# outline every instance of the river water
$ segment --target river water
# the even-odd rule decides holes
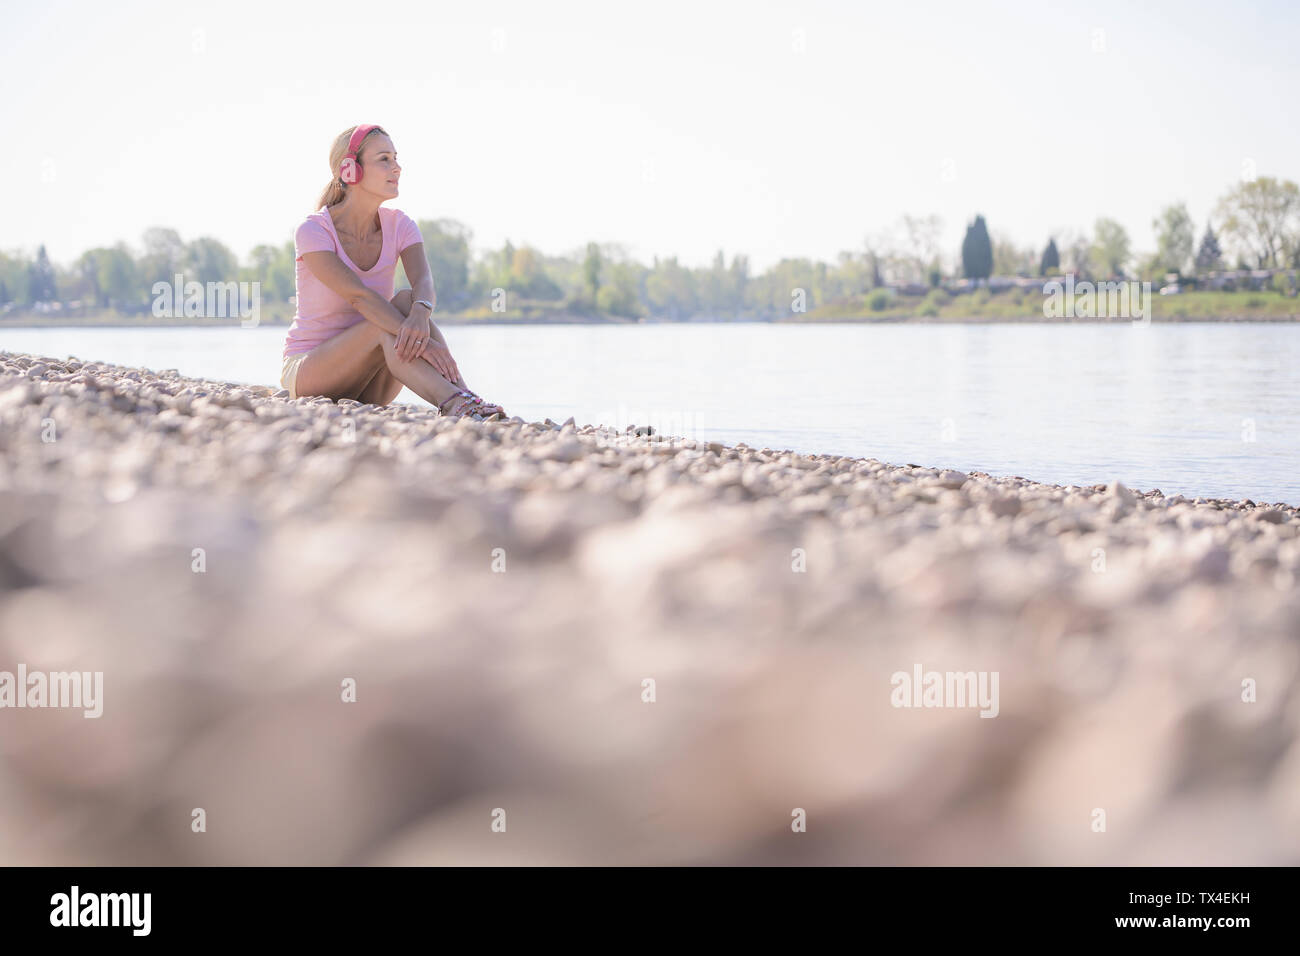
[[[1188,495],[1300,504],[1300,325],[1275,323],[1099,324],[701,324],[443,326],[453,352],[471,388],[529,420],[576,418],[579,424],[653,424],[660,432],[813,453],[833,453],[1023,477],[1061,484],[1094,484],[1117,479],[1132,487]],[[0,349],[164,369],[207,378],[277,386],[284,329],[224,327],[0,329]],[[420,401],[407,391],[398,401]]]

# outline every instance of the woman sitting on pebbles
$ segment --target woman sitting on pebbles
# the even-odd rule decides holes
[[[405,213],[381,205],[397,195],[401,169],[392,139],[379,126],[363,125],[349,129],[336,138],[329,156],[333,177],[318,201],[319,209],[300,224],[295,233],[297,309],[286,338],[281,383],[292,396],[323,396],[383,405],[394,400],[404,385],[447,415],[489,419],[506,417],[502,407],[485,401],[467,387],[440,331],[431,321],[436,295],[419,228]],[[393,294],[394,274],[399,255],[412,288]]]

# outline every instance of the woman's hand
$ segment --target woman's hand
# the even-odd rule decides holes
[[[460,374],[458,368],[447,347],[435,339],[427,341],[420,356],[430,363],[449,383],[460,384]]]
[[[397,336],[396,349],[398,356],[404,361],[411,361],[420,356],[422,351],[433,340],[429,309],[423,306],[413,305],[409,313],[405,318]]]

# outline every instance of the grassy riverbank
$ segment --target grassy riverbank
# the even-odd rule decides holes
[[[905,295],[882,291],[785,316],[749,316],[749,321],[814,322],[1026,322],[1103,321],[1107,319],[1050,319],[1043,316],[1043,298],[1039,293],[1012,289],[992,294],[986,290],[955,296],[936,289],[924,295]],[[1271,290],[1255,292],[1190,292],[1169,296],[1151,295],[1152,322],[1208,321],[1300,321],[1300,300]],[[617,316],[586,308],[558,308],[527,302],[500,313],[487,308],[450,313],[436,312],[434,318],[439,324],[622,324],[671,320]],[[240,324],[237,318],[190,318],[156,317],[151,314],[125,314],[110,309],[68,313],[14,312],[0,319],[0,328],[94,326],[112,327],[153,326],[227,326]],[[293,307],[286,303],[269,303],[260,307],[259,326],[288,326],[293,320]],[[709,316],[696,316],[688,321],[710,321]]]
[[[871,293],[858,299],[830,304],[784,319],[791,322],[861,322],[897,321],[938,322],[987,322],[1008,321],[1047,323],[1067,321],[1107,321],[1103,319],[1054,319],[1043,316],[1044,296],[1036,291],[1010,290],[994,293],[985,290],[954,296],[939,289],[922,295],[898,295],[886,292]],[[1255,292],[1190,292],[1166,296],[1151,294],[1151,321],[1164,322],[1200,321],[1300,321],[1300,300],[1271,290]],[[1117,321],[1130,321],[1125,316]]]

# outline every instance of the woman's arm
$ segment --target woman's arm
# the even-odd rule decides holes
[[[428,261],[425,255],[423,243],[415,243],[402,251],[401,256],[403,267],[412,289],[412,315],[418,309],[420,314],[429,318],[430,337],[433,341],[425,351],[425,356],[454,384],[467,388],[458,368],[450,355],[449,347],[441,331],[431,320],[428,309],[421,305],[414,304],[414,300],[424,299],[436,305],[436,291]],[[443,362],[450,364],[445,370],[441,366]]]
[[[429,322],[422,307],[404,316],[386,299],[369,289],[351,269],[332,251],[317,251],[302,254],[302,259],[310,270],[323,284],[341,297],[365,318],[397,337],[398,355],[407,362],[422,356],[431,336]],[[459,375],[444,348],[443,354],[449,361],[441,362],[435,360],[440,356],[424,357],[451,382]]]
[[[423,243],[416,243],[403,250],[401,256],[403,267],[412,291],[412,315],[417,313],[429,321],[429,334],[428,339],[436,342],[449,352],[449,347],[441,332],[432,321],[431,314],[432,310],[422,305],[416,304],[416,300],[425,300],[436,306],[437,301],[433,278],[424,250]],[[460,384],[453,378],[454,383]]]
[[[407,278],[411,285],[413,300],[425,299],[436,307],[437,299],[432,274],[421,242],[413,244],[402,251],[401,260]],[[432,311],[421,306],[421,311]]]
[[[303,253],[302,259],[313,274],[328,288],[344,299],[350,307],[361,313],[363,317],[395,335],[399,334],[406,319],[390,302],[368,288],[352,270],[332,250]]]

